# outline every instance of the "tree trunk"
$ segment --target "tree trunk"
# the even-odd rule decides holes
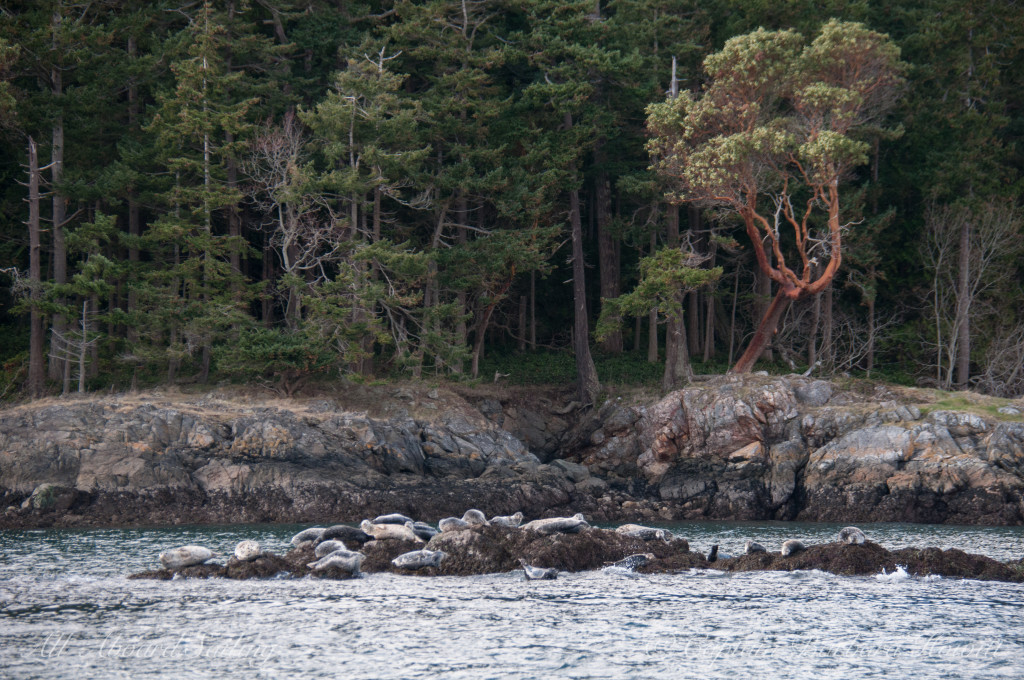
[[[812,313],[811,327],[808,335],[807,356],[808,367],[813,368],[817,360],[817,339],[820,323],[822,301],[821,303],[822,293],[818,293],[814,295]]]
[[[686,339],[686,326],[684,316],[681,311],[677,318],[669,318],[667,322],[667,336],[672,338],[666,342],[666,356],[665,369],[663,375],[662,388],[665,393],[676,389],[691,381],[693,376]]]
[[[40,218],[40,176],[37,145],[33,137],[28,137],[29,170],[29,261],[29,277],[31,302],[30,313],[30,348],[29,367],[27,387],[30,397],[37,398],[42,397],[44,385],[44,325],[43,316],[40,310],[41,297]]]
[[[234,274],[241,275],[241,251],[237,243],[241,235],[241,222],[239,209],[237,204],[230,204],[227,211],[228,233],[232,241],[229,251],[229,259],[231,270]],[[226,175],[227,187],[230,192],[238,189],[238,165],[233,153],[234,134],[230,132],[225,132],[225,141],[229,151],[226,158]],[[233,288],[240,293],[240,283],[234,282]]]
[[[770,304],[746,350],[729,372],[739,374],[750,372],[756,362],[762,355],[773,337],[779,321],[790,305],[791,301],[781,289]]]
[[[868,345],[866,353],[866,377],[870,377],[872,371],[874,366],[875,326],[875,302],[874,297],[870,297],[866,302],[868,313]]]
[[[140,259],[140,252],[137,246],[138,240],[141,235],[140,212],[136,189],[132,187],[129,191],[128,200],[128,233],[131,238],[128,250],[128,259],[132,270]],[[129,79],[128,86],[128,116],[129,130],[134,132],[137,128],[139,111],[138,90],[134,76]],[[127,310],[130,317],[137,309],[137,294],[133,286],[129,288],[127,299]],[[129,345],[135,344],[138,340],[138,333],[135,325],[130,322],[126,333]],[[135,61],[137,48],[134,37],[128,37],[128,56],[131,61]],[[135,275],[131,270],[129,276]]]
[[[755,266],[756,304],[755,311],[755,318],[764,318],[771,306],[772,295],[771,291],[772,287],[772,281],[768,274],[762,271],[759,266]],[[763,358],[771,362],[774,358],[769,341],[763,348]],[[775,326],[771,329],[774,333]]]
[[[658,345],[658,313],[657,309],[653,309],[649,312],[648,319],[648,340],[647,361],[650,363],[657,363],[659,358]],[[652,230],[650,242],[650,252],[653,255],[657,247],[657,232]]]
[[[52,129],[51,167],[52,207],[53,261],[54,283],[58,285],[67,284],[67,258],[64,227],[66,216],[65,197],[60,194],[59,186],[63,177],[64,131],[62,121],[59,116]],[[64,369],[63,364],[70,361],[70,357],[58,357],[55,353],[51,353],[50,370],[52,378],[60,377]],[[53,328],[59,334],[64,334],[67,325],[63,313],[58,311],[52,317]],[[59,97],[61,88],[59,70],[53,69],[55,81],[53,94]],[[62,307],[67,302],[62,296],[55,302]]]
[[[600,386],[596,370],[589,348],[589,326],[587,308],[583,246],[583,238],[578,189],[574,186],[569,192],[570,202],[570,216],[573,263],[574,330],[573,342],[578,385],[578,394],[581,402],[586,405],[595,403]],[[573,123],[571,113],[565,112],[564,119],[566,129],[571,130]]]
[[[960,232],[957,292],[957,348],[956,385],[962,389],[968,388],[970,363],[970,309],[971,297],[969,272],[970,268],[970,256],[971,226],[970,221],[964,220]]]
[[[620,295],[620,266],[621,246],[617,237],[611,233],[611,194],[608,173],[600,170],[595,180],[595,217],[597,230],[600,280],[600,294],[602,299],[614,299]],[[616,324],[615,330],[609,333],[601,343],[603,351],[614,354],[621,353],[623,349],[623,337],[620,325]],[[603,163],[603,155],[600,142],[594,150],[595,164],[599,165]]]
[[[833,344],[833,288],[831,280],[827,287],[822,291],[823,295],[822,300],[822,341],[819,353],[820,360],[824,361],[829,370],[833,370],[835,366],[835,360]]]
[[[710,362],[715,350],[715,296],[712,290],[708,290],[705,294],[706,303],[704,316],[705,328],[705,332],[703,344],[703,362],[706,364]],[[710,242],[708,252],[710,259],[707,266],[714,267],[716,263],[717,246]]]
[[[536,319],[536,291],[535,280],[536,276],[535,271],[531,271],[530,280],[530,335],[529,342],[531,350],[536,350],[537,342],[536,332],[537,328]]]
[[[700,292],[693,290],[687,294],[687,303],[686,310],[688,327],[687,338],[690,356],[696,356],[700,351],[701,324],[700,313],[701,309],[700,298]],[[702,221],[700,211],[695,205],[690,204],[687,209],[687,213],[692,245],[696,254],[703,254],[705,248]]]
[[[729,341],[728,364],[732,365],[734,356],[736,328],[736,315],[738,299],[739,277],[739,267],[737,267],[734,276],[734,288],[732,300],[729,329]]]
[[[518,331],[517,348],[519,352],[524,352],[526,348],[527,326],[527,296],[520,296],[519,302],[518,319]]]

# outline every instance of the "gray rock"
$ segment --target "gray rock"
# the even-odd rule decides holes
[[[796,397],[802,404],[812,407],[820,407],[826,405],[831,398],[833,393],[833,389],[831,384],[827,382],[818,380],[806,385],[797,386],[794,391]]]
[[[574,482],[578,483],[583,481],[590,477],[590,471],[586,466],[563,459],[556,459],[549,464],[565,472],[566,476]]]

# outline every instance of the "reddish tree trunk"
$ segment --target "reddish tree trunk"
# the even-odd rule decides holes
[[[751,370],[769,344],[780,320],[792,301],[781,289],[773,299],[759,325],[745,352],[731,369],[730,373],[747,373]]]

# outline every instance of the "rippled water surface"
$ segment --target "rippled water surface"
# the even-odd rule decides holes
[[[500,678],[917,678],[1024,678],[1024,585],[910,577],[902,573],[864,577],[841,577],[817,572],[724,574],[715,570],[645,577],[618,570],[561,575],[556,581],[525,582],[520,572],[465,578],[429,578],[376,574],[345,583],[315,580],[128,582],[126,574],[156,567],[156,554],[169,547],[198,542],[228,556],[239,539],[256,538],[267,548],[281,553],[297,527],[236,526],[184,529],[0,532],[0,677],[31,678],[153,677]],[[862,526],[871,538],[887,547],[922,546],[957,547],[1005,560],[1024,555],[1024,529],[881,524]],[[703,552],[714,542],[736,553],[750,537],[775,550],[788,537],[813,542],[833,540],[839,525],[754,523],[691,523],[669,525]]]

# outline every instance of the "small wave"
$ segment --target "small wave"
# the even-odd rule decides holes
[[[906,572],[905,567],[901,565],[897,565],[896,570],[890,573],[883,567],[881,574],[874,575],[876,580],[887,582],[896,582],[903,581],[910,578],[910,575]]]

